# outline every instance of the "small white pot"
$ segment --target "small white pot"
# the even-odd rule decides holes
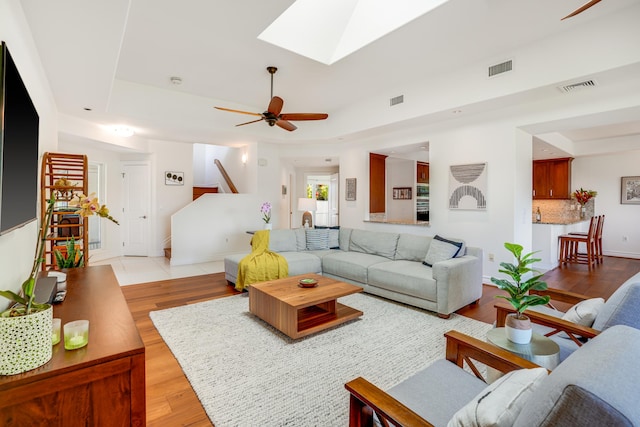
[[[272,225],[271,223],[267,223],[264,225],[264,229],[267,230],[272,230]]]
[[[505,332],[508,339],[513,342],[517,344],[526,344],[530,343],[532,336],[532,332],[530,320],[528,317],[525,319],[516,319],[515,314],[511,314],[507,316],[505,324]]]

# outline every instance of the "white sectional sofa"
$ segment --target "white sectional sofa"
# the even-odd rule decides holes
[[[269,248],[286,258],[289,265],[289,275],[316,273],[361,286],[365,292],[432,311],[445,318],[455,311],[478,300],[482,294],[482,252],[480,248],[468,247],[460,240],[446,242],[442,238],[436,237],[436,244],[432,245],[434,238],[403,233],[393,233],[341,228],[340,229],[308,230],[303,229],[271,230]],[[225,279],[235,285],[239,261],[247,254],[236,254],[225,258]],[[452,255],[455,249],[459,249],[453,258],[440,260]],[[425,259],[433,262],[431,266],[424,264]],[[447,252],[450,248],[454,249],[448,254],[442,252]],[[458,248],[448,244],[458,244]]]

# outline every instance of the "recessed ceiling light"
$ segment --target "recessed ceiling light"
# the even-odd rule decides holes
[[[114,133],[118,136],[123,137],[129,137],[133,136],[135,132],[134,131],[133,129],[125,126],[114,126],[112,129]]]
[[[92,111],[92,108],[88,107],[87,107],[82,108],[86,111]]]
[[[181,78],[176,76],[172,76],[171,78],[170,76],[170,80],[173,85],[180,85],[182,84],[182,80]]]
[[[454,114],[458,114],[462,112],[462,110],[456,109],[457,110],[453,110],[452,113]]]

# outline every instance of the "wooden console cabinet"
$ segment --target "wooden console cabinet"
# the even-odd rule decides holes
[[[84,348],[65,352],[63,340],[53,348],[53,357],[48,363],[37,369],[21,374],[10,376],[0,376],[0,426],[15,426],[146,426],[145,377],[145,348],[111,267],[107,265],[70,269],[67,278],[67,295],[64,302],[54,306],[54,317],[61,318],[63,325],[72,320],[88,319],[90,323],[89,344]]]
[[[556,159],[533,161],[533,199],[569,199],[571,196],[571,164],[572,158],[560,158]]]

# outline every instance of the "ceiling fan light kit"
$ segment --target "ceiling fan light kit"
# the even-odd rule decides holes
[[[267,110],[262,113],[256,113],[230,109],[221,107],[213,107],[220,110],[255,116],[261,118],[236,125],[236,127],[258,122],[265,120],[269,126],[277,126],[288,131],[293,131],[298,128],[290,121],[319,120],[323,120],[329,117],[327,113],[281,113],[284,103],[282,98],[273,95],[273,76],[277,71],[277,67],[269,66],[267,70],[271,76],[271,99],[269,104]]]

